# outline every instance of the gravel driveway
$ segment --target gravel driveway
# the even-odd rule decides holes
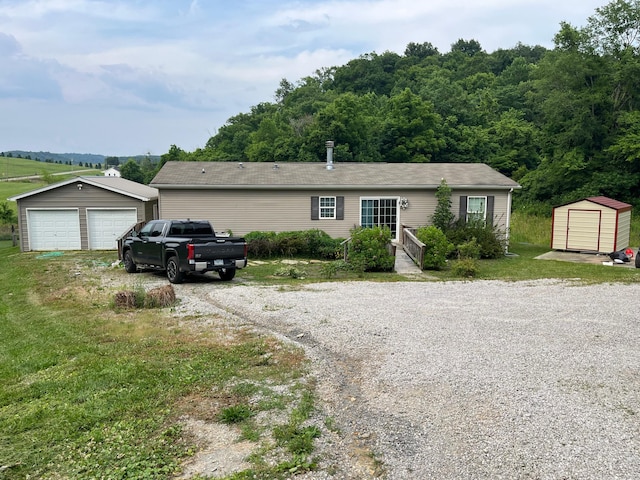
[[[583,285],[547,280],[509,283],[495,281],[374,283],[370,282],[321,283],[291,288],[211,284],[199,290],[209,301],[257,327],[284,336],[304,345],[312,361],[326,413],[335,419],[345,438],[350,438],[374,452],[389,479],[640,479],[640,317],[637,299],[638,285]],[[355,466],[345,466],[336,478],[362,478],[364,473]]]

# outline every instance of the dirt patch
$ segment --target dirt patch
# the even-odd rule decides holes
[[[257,448],[257,444],[244,440],[239,442],[239,433],[232,428],[226,425],[185,417],[181,419],[186,435],[192,437],[201,448],[183,467],[183,473],[177,479],[189,479],[198,475],[205,475],[212,478],[220,478],[252,467],[245,459]]]

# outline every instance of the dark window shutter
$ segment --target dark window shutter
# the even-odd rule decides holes
[[[319,220],[319,198],[318,196],[315,196],[311,197],[311,220]]]
[[[495,197],[493,196],[487,196],[486,217],[486,221],[487,225],[492,226],[493,226],[494,205],[495,201]]]
[[[467,196],[461,196],[460,199],[459,215],[459,219],[465,222],[466,222],[467,206]]]
[[[336,197],[336,220],[344,220],[344,198],[343,196],[340,196]]]

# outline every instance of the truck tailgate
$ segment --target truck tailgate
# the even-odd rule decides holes
[[[194,260],[200,260],[229,259],[241,259],[245,257],[245,242],[235,242],[228,239],[218,239],[220,240],[203,243],[195,243],[193,247],[194,249]]]

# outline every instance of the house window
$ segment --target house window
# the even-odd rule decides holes
[[[486,213],[487,197],[473,196],[469,196],[467,200],[467,222],[470,223],[480,222],[484,223],[486,219]]]
[[[320,219],[336,219],[336,197],[319,197]]]
[[[326,196],[322,197],[316,196],[311,196],[311,220],[331,219],[340,220],[344,220],[345,201],[343,196],[331,196],[333,197]]]
[[[391,230],[392,238],[397,238],[397,229],[398,217],[397,212],[398,198],[361,198],[361,205],[360,226],[367,227],[386,226]]]

